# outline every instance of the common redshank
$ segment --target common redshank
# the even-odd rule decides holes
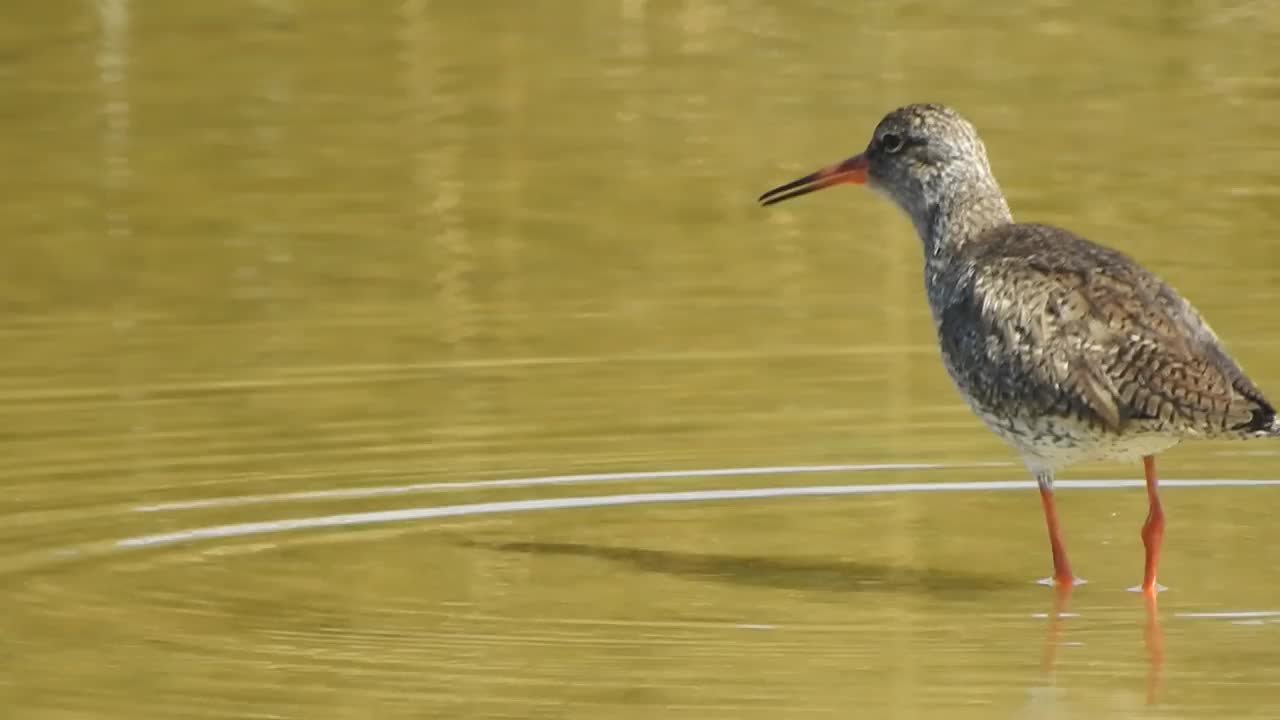
[[[924,246],[925,286],[944,365],[973,412],[1019,453],[1038,483],[1050,541],[1054,571],[1051,581],[1060,588],[1074,584],[1053,497],[1054,472],[1075,462],[1097,459],[1143,461],[1149,511],[1140,533],[1146,553],[1141,591],[1154,599],[1165,521],[1158,490],[1155,455],[1186,438],[1248,438],[1280,435],[1274,407],[1234,361],[1196,309],[1164,281],[1123,254],[1053,226],[1015,222],[974,127],[951,108],[935,104],[913,104],[892,111],[879,122],[865,152],[764,193],[759,201],[769,205],[841,183],[866,184],[888,196],[910,217]]]

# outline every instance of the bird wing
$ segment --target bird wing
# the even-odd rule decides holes
[[[1002,357],[1003,369],[1029,387],[1038,412],[1071,415],[1117,432],[1135,420],[1151,430],[1210,435],[1258,433],[1274,426],[1274,409],[1224,350],[1211,329],[1189,303],[1163,281],[1119,252],[1104,248],[1058,228],[1018,224],[1019,231],[975,242],[970,311],[979,314],[986,355]]]

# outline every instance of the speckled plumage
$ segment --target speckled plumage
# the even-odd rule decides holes
[[[1245,437],[1277,433],[1274,409],[1222,348],[1216,336],[1191,305],[1164,282],[1123,255],[1051,226],[1007,223],[979,232],[947,254],[947,259],[928,262],[927,283],[944,363],[970,406],[1038,471],[1049,471],[1072,462],[1094,458],[1129,458],[1152,454],[1188,437]]]
[[[1187,438],[1280,436],[1275,409],[1229,355],[1199,313],[1168,284],[1120,252],[1105,248],[1058,227],[1015,222],[974,127],[953,110],[942,105],[918,104],[899,108],[882,118],[863,154],[765,193],[761,202],[771,204],[841,182],[865,183],[891,198],[911,219],[924,245],[926,289],[944,364],[963,397],[979,417],[1020,453],[1039,481],[1054,551],[1055,578],[1060,585],[1073,582],[1059,536],[1051,489],[1055,469],[1088,459],[1144,459],[1151,510],[1142,533],[1148,554],[1143,590],[1153,595],[1164,520],[1157,493],[1153,455]]]
[[[938,105],[911,105],[892,112],[878,125],[875,138],[897,134],[906,147],[892,156],[873,143],[868,149],[870,184],[890,196],[911,216],[926,248],[926,287],[944,362],[962,395],[981,418],[1022,454],[1034,471],[1047,472],[1079,460],[1152,454],[1187,437],[1245,437],[1280,433],[1273,407],[1224,349],[1197,311],[1169,285],[1119,252],[1095,244],[1065,230],[1047,225],[1015,223],[988,163],[984,146],[971,125],[951,109]]]

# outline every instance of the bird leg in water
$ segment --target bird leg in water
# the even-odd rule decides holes
[[[1059,587],[1070,587],[1074,585],[1074,577],[1071,571],[1064,544],[1061,535],[1053,492],[1053,478],[1050,472],[1038,472],[1036,478],[1038,483],[1050,541],[1054,571],[1052,580],[1053,584]]]
[[[1141,532],[1145,548],[1145,560],[1144,577],[1141,589],[1144,594],[1154,596],[1159,590],[1156,582],[1159,559],[1165,526],[1165,520],[1158,492],[1158,482],[1154,456],[1143,456],[1149,511]]]

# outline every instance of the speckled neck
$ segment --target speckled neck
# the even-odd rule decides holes
[[[938,193],[934,202],[929,202],[923,212],[913,215],[913,221],[924,246],[926,259],[930,262],[944,262],[963,246],[987,230],[1014,222],[1007,202],[993,178],[988,182],[972,184],[957,192]]]

